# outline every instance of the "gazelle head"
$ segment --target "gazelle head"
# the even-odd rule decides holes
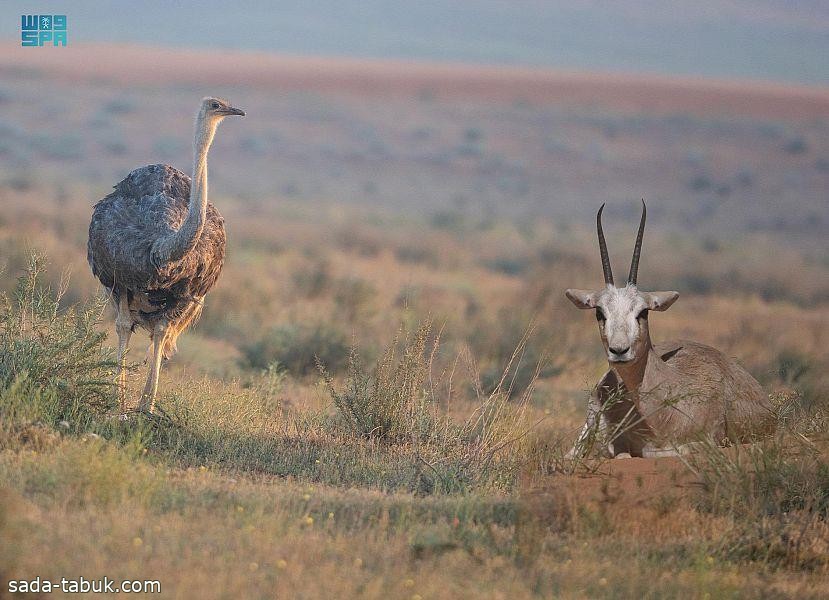
[[[616,287],[614,281],[601,221],[604,203],[597,213],[597,232],[605,282],[605,287],[597,291],[574,289],[565,290],[566,296],[580,309],[595,309],[601,337],[609,362],[617,364],[630,363],[646,355],[651,346],[648,325],[648,314],[650,310],[662,311],[667,310],[677,299],[679,295],[676,291],[654,292],[642,292],[637,287],[637,274],[646,218],[646,208],[643,200],[642,214],[628,277],[625,287]]]

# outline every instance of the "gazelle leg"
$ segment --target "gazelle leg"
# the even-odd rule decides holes
[[[642,458],[655,458],[674,457],[680,454],[675,447],[658,447],[650,444],[642,447]]]
[[[581,429],[576,441],[571,449],[567,453],[564,457],[570,459],[583,457],[586,451],[585,445],[595,424],[595,417],[591,411],[589,411],[585,422]]]
[[[645,458],[655,458],[666,457],[685,456],[704,449],[707,447],[706,442],[690,442],[688,443],[675,446],[663,447],[658,447],[652,444],[645,445],[642,450],[642,456]]]
[[[585,456],[589,450],[591,443],[591,438],[602,441],[606,435],[607,429],[607,420],[601,409],[598,398],[593,395],[589,400],[586,420],[572,449],[566,454],[566,458],[581,458]],[[612,457],[612,447],[609,451]]]
[[[115,324],[118,337],[117,368],[117,376],[116,381],[119,400],[119,407],[121,414],[125,413],[127,409],[126,392],[127,374],[126,363],[129,350],[129,343],[132,332],[132,321],[129,310],[126,294],[122,294],[117,307],[116,319]]]
[[[154,409],[154,404],[157,392],[158,382],[163,354],[163,349],[167,332],[167,323],[162,321],[156,324],[152,332],[153,340],[153,352],[152,361],[149,367],[148,377],[140,400],[139,409],[144,412],[152,413]]]

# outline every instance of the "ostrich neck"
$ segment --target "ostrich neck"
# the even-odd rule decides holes
[[[216,122],[209,123],[200,118],[196,124],[196,134],[194,142],[194,164],[188,210],[187,214],[180,228],[166,240],[165,248],[158,253],[159,263],[165,263],[178,261],[194,248],[202,232],[206,218],[208,190],[207,175],[207,155],[215,134],[216,128]]]

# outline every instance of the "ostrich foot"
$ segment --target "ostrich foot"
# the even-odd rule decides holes
[[[126,410],[120,411],[112,413],[106,415],[105,420],[112,422],[127,422],[133,419],[138,412],[134,410]]]

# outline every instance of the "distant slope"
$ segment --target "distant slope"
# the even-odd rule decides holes
[[[233,135],[222,135],[212,154],[211,192],[270,204],[284,198],[320,205],[356,205],[436,219],[436,223],[480,223],[502,217],[588,223],[600,203],[608,201],[608,220],[635,228],[639,197],[648,199],[650,224],[729,238],[736,232],[767,232],[815,252],[814,261],[826,265],[822,250],[829,226],[829,87],[654,76],[567,72],[540,68],[338,58],[293,57],[257,52],[75,44],[63,49],[34,49],[0,44],[0,90],[4,110],[0,125],[0,204],[3,182],[18,188],[50,180],[61,189],[80,181],[95,187],[88,198],[100,198],[133,167],[163,161],[188,170],[191,159],[192,111],[200,96],[225,94],[249,113],[233,125]]]
[[[8,44],[0,46],[0,70],[16,71],[34,69],[68,80],[111,80],[126,84],[156,84],[237,85],[279,91],[298,90],[378,96],[414,97],[424,95],[443,98],[466,97],[492,101],[584,106],[593,105],[614,109],[666,113],[714,114],[794,120],[829,117],[829,88],[753,82],[732,82],[702,79],[597,73],[565,72],[539,68],[432,63],[424,62],[288,56],[253,52],[159,48],[121,45],[76,44],[59,52],[37,51]]]

